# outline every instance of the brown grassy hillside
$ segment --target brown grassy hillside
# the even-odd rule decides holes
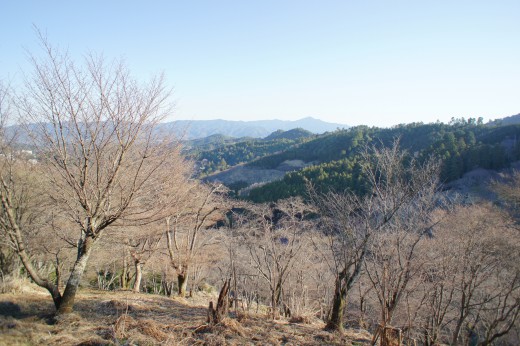
[[[75,312],[66,316],[55,318],[52,302],[47,293],[36,290],[27,291],[23,293],[0,294],[0,345],[245,345],[367,345],[371,336],[364,332],[349,331],[343,336],[323,331],[323,323],[316,321],[306,324],[291,323],[286,320],[273,321],[262,315],[240,313],[233,313],[220,324],[212,327],[206,324],[207,302],[215,297],[200,293],[193,298],[183,299],[121,291],[115,292],[84,290],[77,297]]]

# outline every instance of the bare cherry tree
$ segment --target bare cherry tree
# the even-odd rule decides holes
[[[289,199],[276,204],[252,206],[248,208],[251,213],[250,217],[242,232],[243,245],[246,247],[251,265],[260,277],[268,286],[272,318],[278,317],[283,294],[283,290],[290,273],[297,261],[298,256],[302,255],[301,251],[308,241],[305,235],[306,225],[305,219],[309,209],[298,199]]]
[[[2,185],[1,193],[4,195],[9,191],[5,188],[11,189],[12,180],[13,180],[14,151],[12,145],[15,138],[14,134],[8,134],[6,130],[6,125],[12,112],[12,101],[8,86],[4,85],[0,79],[0,174]],[[3,281],[10,275],[15,272],[15,268],[17,265],[17,256],[13,242],[9,238],[6,232],[7,227],[5,210],[3,210],[0,219],[1,225],[0,250],[0,279]],[[23,212],[24,208],[19,211]]]
[[[391,148],[378,148],[374,146],[366,149],[362,154],[363,170],[368,189],[364,196],[358,196],[351,192],[318,194],[311,189],[310,194],[315,205],[321,213],[324,231],[329,238],[329,245],[333,255],[334,262],[331,268],[335,274],[335,287],[333,303],[326,329],[343,331],[343,319],[348,295],[354,284],[361,274],[369,247],[375,234],[382,231],[391,224],[392,219],[405,208],[416,201],[418,196],[432,189],[438,169],[436,164],[431,160],[421,163],[400,150],[397,140]]]
[[[455,344],[471,339],[476,339],[479,343],[487,345],[508,333],[514,326],[519,316],[520,310],[520,281],[518,259],[520,244],[517,230],[510,227],[507,216],[490,206],[483,205],[473,207],[459,208],[445,227],[439,237],[444,236],[452,245],[448,248],[458,255],[454,258],[456,270],[450,274],[454,277],[455,291],[455,297],[451,303],[455,311],[449,343]]]
[[[168,91],[164,87],[162,78],[155,78],[145,85],[132,79],[122,63],[107,63],[102,59],[90,54],[80,66],[71,60],[67,54],[55,49],[42,38],[42,45],[45,51],[45,59],[32,58],[34,72],[27,77],[25,88],[18,99],[18,108],[36,148],[40,166],[49,187],[46,191],[60,216],[69,220],[76,226],[68,232],[77,234],[76,242],[77,256],[63,293],[59,291],[57,286],[41,280],[30,268],[29,261],[22,260],[33,280],[50,291],[59,314],[72,311],[77,289],[95,245],[104,233],[114,225],[141,223],[146,219],[156,218],[159,213],[155,204],[145,205],[139,202],[146,196],[159,194],[168,179],[164,167],[173,167],[178,163],[168,153],[168,145],[154,137],[154,127],[169,109],[167,105]],[[7,212],[11,232],[21,258],[25,256],[20,222]],[[11,202],[6,194],[4,205],[9,212]]]
[[[171,267],[175,270],[177,278],[178,295],[182,297],[186,294],[187,281],[191,270],[197,259],[202,249],[208,245],[213,237],[204,230],[216,222],[213,217],[227,209],[226,202],[219,193],[223,191],[223,185],[206,186],[196,182],[192,182],[186,186],[184,202],[177,203],[170,214],[164,220],[166,228],[165,232],[168,257]]]
[[[39,270],[38,266],[34,265],[32,260],[35,256],[41,254],[32,248],[30,242],[42,234],[42,230],[48,222],[43,212],[48,201],[44,196],[44,189],[45,181],[41,179],[42,173],[41,166],[30,162],[17,142],[17,133],[9,130],[5,127],[9,118],[13,119],[15,109],[12,95],[7,87],[0,85],[0,189],[0,227],[2,244],[7,246],[17,255],[34,282],[48,290],[57,305],[61,297],[58,287],[60,277],[58,267],[56,267],[56,275],[54,279],[49,278]]]
[[[148,260],[151,258],[158,249],[162,239],[161,234],[157,232],[156,234],[137,235],[131,238],[126,238],[125,245],[129,248],[129,253],[133,261],[135,272],[134,284],[132,290],[137,293],[140,292],[143,273],[143,268]]]
[[[373,343],[380,337],[380,345],[389,345],[384,331],[391,326],[394,315],[403,305],[402,301],[415,291],[420,284],[425,263],[424,258],[420,253],[421,243],[426,237],[432,235],[434,225],[440,221],[433,218],[434,211],[441,202],[440,196],[437,195],[439,165],[431,160],[421,168],[430,175],[414,177],[423,180],[419,190],[414,191],[414,196],[395,213],[392,219],[380,231],[373,235],[373,240],[369,245],[369,251],[365,263],[365,272],[370,282],[379,303],[380,317],[379,327],[375,333]],[[422,174],[417,171],[413,174]]]
[[[416,312],[414,318],[418,335],[426,346],[438,344],[448,340],[450,335],[450,327],[456,315],[455,302],[457,298],[457,287],[456,280],[458,276],[459,267],[456,259],[459,255],[457,248],[459,241],[452,238],[450,226],[446,227],[449,223],[450,216],[442,215],[446,212],[442,212],[439,217],[444,219],[436,230],[434,237],[429,239],[420,246],[420,250],[425,262],[422,275],[422,284],[417,290],[420,297],[410,307]]]

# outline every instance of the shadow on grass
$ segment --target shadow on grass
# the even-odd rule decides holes
[[[11,318],[18,320],[33,319],[40,320],[49,325],[54,324],[55,308],[51,301],[40,297],[28,296],[24,298],[20,296],[22,298],[17,298],[12,301],[8,300],[0,301],[0,318],[8,319]]]
[[[186,322],[205,321],[207,314],[207,309],[200,307],[189,306],[165,297],[137,295],[130,294],[128,297],[115,296],[113,297],[107,296],[105,300],[99,297],[84,297],[76,301],[74,311],[84,319],[94,321],[104,317],[107,318],[114,318],[126,314],[138,319],[145,318],[150,318],[159,322],[166,323]]]
[[[4,301],[0,302],[0,316],[18,318],[16,319],[23,318],[29,316],[28,314],[22,312],[21,307],[17,304],[7,301]]]

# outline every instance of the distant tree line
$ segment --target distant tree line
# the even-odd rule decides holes
[[[432,156],[439,158],[442,162],[440,176],[441,182],[448,182],[461,178],[465,173],[477,168],[491,169],[496,170],[506,167],[511,163],[520,159],[520,125],[496,126],[486,126],[479,120],[471,118],[454,120],[450,124],[438,123],[430,124],[414,123],[386,129],[362,126],[336,132],[302,144],[278,154],[268,156],[250,163],[249,165],[263,168],[274,168],[285,160],[298,159],[316,164],[294,172],[287,173],[283,179],[251,190],[248,198],[255,202],[273,201],[293,196],[303,196],[305,192],[305,183],[309,181],[315,184],[317,190],[324,192],[349,190],[361,194],[365,191],[366,182],[360,175],[360,148],[368,144],[387,146],[396,138],[400,138],[400,146],[422,162]]]
[[[295,145],[300,143],[305,140],[304,138],[292,139],[280,138],[282,139],[262,140],[258,139],[254,140],[249,140],[221,146],[211,150],[206,150],[198,151],[194,149],[189,154],[195,161],[199,163],[199,169],[198,176],[204,176],[217,171],[221,171],[233,166],[244,163],[250,162],[259,158],[279,152],[290,148]]]

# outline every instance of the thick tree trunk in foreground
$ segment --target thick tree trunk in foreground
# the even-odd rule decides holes
[[[343,322],[343,318],[347,300],[347,289],[342,284],[342,279],[338,278],[335,285],[335,291],[333,303],[331,314],[326,326],[325,329],[330,330],[335,330],[340,332],[344,332]]]
[[[82,242],[79,247],[78,252],[78,256],[70,275],[67,283],[58,309],[57,314],[63,314],[72,312],[75,298],[80,281],[85,270],[94,244],[94,241],[91,237],[87,236]]]
[[[186,291],[188,275],[186,271],[185,273],[177,274],[178,288],[178,295],[181,297],[185,297],[186,295]]]
[[[140,292],[140,287],[142,279],[142,270],[143,262],[142,264],[139,260],[135,260],[134,262],[135,268],[135,281],[133,287],[133,292],[138,293]]]

